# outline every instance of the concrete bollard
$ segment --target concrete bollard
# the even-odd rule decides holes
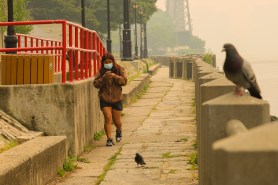
[[[278,171],[278,161],[277,163],[278,155],[278,123],[271,123],[262,125],[240,134],[219,140],[213,143],[213,152],[212,185],[276,185],[278,182],[277,169]]]
[[[198,154],[198,160],[199,162],[202,154],[201,135],[201,118],[202,120],[201,113],[201,107],[202,103],[217,97],[228,93],[233,91],[235,89],[235,85],[226,79],[224,75],[217,72],[212,73],[204,76],[199,79],[200,86],[200,90],[196,91],[199,92],[198,105],[196,105],[196,109],[197,133]],[[199,170],[199,177],[202,177],[201,176],[200,172],[202,168],[202,164],[200,162],[198,166]],[[199,181],[201,181],[201,178],[199,178]]]
[[[201,126],[200,131],[201,139],[201,157],[200,161],[201,165],[201,168],[199,168],[201,176],[199,177],[200,181],[200,185],[211,185],[211,174],[212,164],[211,162],[213,158],[212,147],[212,143],[227,136],[225,129],[225,123],[232,119],[237,119],[245,123],[247,128],[250,128],[269,122],[270,117],[269,114],[269,105],[266,101],[254,98],[248,95],[239,96],[235,96],[233,92],[228,94],[224,95],[208,101],[202,104],[201,111]]]

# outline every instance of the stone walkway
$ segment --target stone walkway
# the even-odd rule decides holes
[[[123,140],[112,147],[105,147],[106,138],[104,138],[97,144],[96,148],[82,156],[87,159],[91,163],[78,163],[79,169],[62,180],[53,182],[48,185],[87,185],[98,184],[98,177],[103,174],[105,165],[113,161],[111,157],[115,159],[101,183],[101,185],[152,185],[156,184],[163,185],[198,185],[198,174],[197,170],[192,170],[191,164],[188,164],[189,157],[194,151],[193,146],[196,141],[196,130],[195,117],[193,109],[194,87],[194,82],[176,79],[169,79],[168,74],[168,67],[162,67],[155,76],[152,76],[148,90],[134,103],[123,111],[124,115],[122,119],[123,123]],[[136,152],[140,153],[144,158],[146,165],[143,167],[137,167],[134,158]]]

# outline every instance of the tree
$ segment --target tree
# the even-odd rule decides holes
[[[25,0],[16,0],[14,4],[14,21],[23,21],[30,20],[31,18],[28,11],[26,11],[26,4]],[[29,25],[23,26],[16,26],[15,29],[16,33],[21,33],[25,34],[30,33],[31,30],[32,32],[33,27]]]
[[[26,0],[15,0],[13,5],[14,21],[22,21],[29,20],[31,19],[29,14],[27,10],[26,9]],[[0,13],[0,21],[5,22],[7,21],[7,1],[5,0],[0,0],[0,6],[2,10]],[[25,34],[29,33],[32,29],[32,26],[16,26],[15,28],[17,33],[21,33]],[[1,28],[1,31],[4,32],[4,30],[7,28]]]
[[[175,47],[177,44],[175,31],[175,27],[171,20],[171,19],[168,14],[160,10],[154,14],[151,18],[148,24],[148,32],[149,48],[150,50],[151,48],[153,56],[155,54],[165,54],[167,47]]]
[[[142,0],[132,0],[130,4],[131,4],[131,11],[134,12],[134,8],[133,6],[134,2],[136,2],[138,6],[137,9],[143,11],[142,18],[143,23],[147,23],[148,20],[150,20],[151,16],[158,10],[156,6],[156,4],[157,0],[148,0],[150,1]],[[135,14],[131,13],[131,22],[134,23],[134,15]],[[139,20],[139,15],[140,17],[138,10],[137,12],[137,20]]]

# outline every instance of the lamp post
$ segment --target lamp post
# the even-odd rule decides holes
[[[110,29],[110,0],[107,0],[107,50],[110,54],[112,50],[111,42],[112,44]]]
[[[144,23],[144,58],[148,58],[148,54],[147,41],[147,23]]]
[[[8,26],[7,31],[7,35],[6,35],[4,40],[5,44],[5,47],[8,48],[16,48],[17,46],[17,44],[18,40],[16,35],[15,34],[15,30],[14,26]],[[13,22],[13,0],[7,0],[8,14],[8,22]],[[6,52],[8,55],[8,53],[12,54],[16,54],[18,52],[14,51],[12,52]]]
[[[143,58],[143,26],[142,28],[143,24],[142,20],[143,10],[141,9],[139,10],[140,18],[140,58]]]
[[[132,60],[132,56],[131,39],[130,23],[129,18],[129,0],[123,0],[124,19],[124,24],[123,22],[124,27],[123,32],[123,56],[122,60],[125,61],[130,61]]]
[[[85,13],[84,0],[81,0],[81,16],[82,22],[82,26],[85,27]]]
[[[137,15],[136,11],[138,7],[138,6],[137,4],[135,0],[133,6],[134,10],[134,14],[135,26],[135,31],[134,32],[135,36],[134,34],[135,44],[135,56],[137,57],[138,56],[138,52],[137,37]]]

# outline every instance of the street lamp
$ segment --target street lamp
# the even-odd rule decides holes
[[[6,35],[4,40],[5,44],[5,47],[8,48],[16,48],[17,46],[17,44],[18,40],[16,35],[15,34],[15,30],[14,26],[8,26],[7,31],[7,35]],[[7,1],[8,13],[8,22],[13,22],[13,0],[9,0]],[[11,51],[13,52],[6,52],[7,54],[10,53],[14,54],[18,53],[15,51]]]
[[[134,35],[135,41],[135,56],[137,57],[138,56],[138,52],[137,37],[137,15],[136,11],[138,7],[138,5],[135,0],[133,4],[134,12],[135,26],[135,33],[134,31],[135,37]]]
[[[123,0],[124,19],[124,24],[123,22],[124,27],[123,32],[123,56],[122,60],[125,61],[130,61],[132,60],[132,56],[131,39],[130,23],[129,18],[129,0]]]
[[[140,18],[140,58],[143,58],[143,26],[142,28],[143,24],[142,19],[143,14],[143,10],[141,9],[139,10]]]
[[[84,0],[81,0],[81,16],[82,22],[82,26],[85,27],[85,13]]]
[[[147,23],[144,23],[144,58],[148,58],[148,54],[147,41]]]
[[[111,0],[107,0],[107,50],[110,54],[111,53],[112,49],[111,42],[112,44],[110,29],[110,3],[109,1]]]

